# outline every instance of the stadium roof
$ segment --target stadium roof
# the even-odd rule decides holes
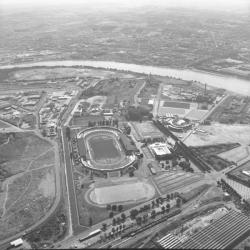
[[[137,149],[135,145],[133,145],[131,141],[126,135],[122,134],[120,136],[120,140],[121,140],[123,144],[126,149],[126,150],[131,151],[137,151]]]
[[[84,141],[84,138],[79,138],[77,141],[78,147],[78,151],[80,156],[83,157],[81,156],[86,156],[86,149]]]

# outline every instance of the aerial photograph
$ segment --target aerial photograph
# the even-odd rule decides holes
[[[250,0],[0,0],[0,250],[53,249],[111,249],[223,249],[250,250]]]

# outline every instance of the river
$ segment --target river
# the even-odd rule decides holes
[[[64,61],[46,61],[30,63],[16,64],[10,65],[0,66],[0,70],[1,69],[22,68],[40,66],[89,66],[97,68],[99,67],[101,68],[123,70],[127,70],[132,72],[143,73],[162,76],[169,76],[186,80],[191,80],[200,82],[212,86],[219,88],[223,88],[230,91],[245,95],[250,95],[250,81],[238,78],[231,76],[220,75],[202,71],[191,70],[185,69],[175,69],[164,67],[149,66],[133,64],[113,62],[111,61],[99,61],[77,60],[66,60]]]

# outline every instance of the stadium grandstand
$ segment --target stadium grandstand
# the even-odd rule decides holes
[[[125,151],[126,155],[130,155],[139,150],[136,147],[132,142],[126,135],[122,134],[120,134],[120,139],[119,137],[120,142],[123,147],[124,151]]]

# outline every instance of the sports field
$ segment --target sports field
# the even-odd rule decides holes
[[[118,144],[116,140],[111,136],[107,134],[103,135],[99,135],[91,137],[88,141],[89,148],[91,153],[92,159],[97,162],[112,163],[121,159],[121,152]]]
[[[147,200],[151,198],[155,195],[155,189],[150,184],[142,182],[136,182],[132,183],[125,183],[116,185],[101,187],[97,187],[92,190],[89,195],[90,200],[94,203],[99,205],[103,205],[115,203],[134,203],[140,201]]]
[[[203,110],[193,109],[185,115],[185,117],[191,120],[199,120],[203,118],[207,113],[209,111],[205,110]]]
[[[158,115],[161,116],[165,116],[167,113],[175,115],[184,116],[188,112],[190,111],[182,108],[165,107],[163,107],[162,105],[160,108],[159,106]]]
[[[136,141],[141,140],[148,137],[162,137],[164,136],[162,132],[157,129],[151,121],[146,121],[142,123],[138,122],[131,122],[132,125],[136,133],[134,134]]]
[[[188,109],[190,108],[190,104],[188,103],[182,102],[166,101],[165,101],[163,105],[165,107],[177,108]]]

